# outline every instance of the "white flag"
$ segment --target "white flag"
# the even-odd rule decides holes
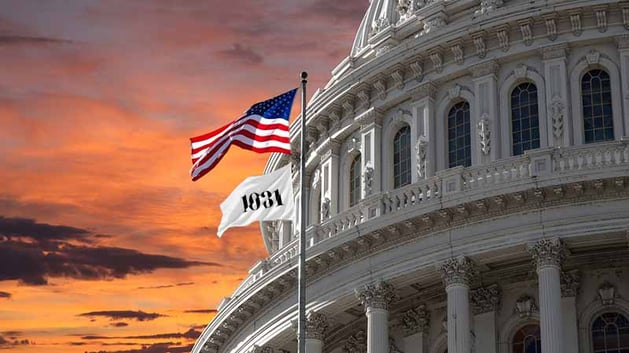
[[[220,238],[226,229],[231,227],[248,225],[255,221],[270,220],[293,220],[295,209],[294,203],[290,164],[271,173],[260,176],[247,177],[242,183],[238,185],[221,205],[222,217],[217,233]]]

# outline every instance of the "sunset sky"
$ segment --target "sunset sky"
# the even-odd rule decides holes
[[[348,54],[357,26],[368,5],[368,0],[127,0],[0,0],[0,351],[33,352],[188,352],[223,297],[230,295],[256,261],[267,256],[257,225],[229,230],[221,240],[215,236],[220,217],[219,203],[247,176],[260,174],[268,156],[232,148],[216,169],[196,183],[190,181],[189,137],[208,132],[239,116],[254,103],[299,86],[299,72],[308,70],[310,94],[327,82],[331,70]],[[292,120],[300,111],[298,98],[292,110]]]

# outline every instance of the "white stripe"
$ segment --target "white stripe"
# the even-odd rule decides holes
[[[219,138],[235,128],[249,121],[257,121],[263,124],[269,125],[274,124],[281,124],[286,126],[290,126],[288,120],[280,118],[269,119],[259,115],[254,114],[237,120],[219,134],[213,136],[209,138],[204,140],[191,143],[193,149],[201,148],[203,146],[211,143],[215,140]],[[264,129],[257,129],[262,131]]]
[[[291,148],[290,143],[286,143],[272,140],[270,141],[256,141],[247,137],[241,135],[233,136],[233,140],[237,140],[255,148],[259,148],[276,147],[285,149],[290,150]],[[205,154],[201,156],[193,166],[191,171],[192,177],[196,177],[200,173],[214,163],[215,160],[224,153],[227,148],[231,143],[223,143],[219,148],[213,155],[213,156],[203,163],[202,164],[198,164],[202,159],[205,155]],[[208,150],[203,151],[207,152]]]

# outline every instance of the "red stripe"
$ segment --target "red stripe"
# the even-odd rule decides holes
[[[235,130],[227,134],[227,139],[231,138],[235,136],[241,135],[256,141],[263,142],[268,141],[272,141],[272,140],[285,143],[290,143],[290,138],[286,137],[274,135],[261,136],[247,130],[243,130],[239,131]],[[222,142],[218,142],[222,139],[218,139],[211,144],[201,147],[192,150],[192,154],[194,154],[212,147],[214,145]]]
[[[281,123],[269,124],[265,123],[261,120],[269,120],[265,118],[260,116],[249,116],[240,118],[225,125],[216,130],[200,136],[190,138],[191,142],[200,142],[208,139],[220,133],[227,128],[237,123],[241,123],[233,128],[238,128],[244,125],[249,125],[257,128],[260,127],[265,130],[278,129],[288,131],[288,120],[285,124]]]
[[[220,133],[234,123],[234,121],[231,122],[215,130],[210,132],[203,135],[198,136],[190,138],[191,143],[192,142],[199,142],[210,138]]]

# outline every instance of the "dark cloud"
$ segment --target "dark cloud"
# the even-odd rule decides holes
[[[240,44],[235,43],[232,48],[220,51],[217,54],[224,59],[230,61],[253,65],[261,64],[263,61],[262,55],[256,52],[250,47],[245,47]]]
[[[72,41],[61,39],[42,37],[25,36],[13,35],[0,35],[0,46],[15,45],[37,45],[64,44],[68,44],[73,43]]]
[[[37,223],[32,219],[0,217],[0,280],[17,280],[26,285],[47,285],[49,277],[62,277],[89,280],[100,280],[118,278],[124,278],[130,274],[149,273],[160,268],[182,269],[194,266],[223,266],[217,263],[193,261],[163,255],[147,254],[131,249],[100,246],[94,244],[96,236],[86,230],[72,227]]]
[[[125,327],[129,325],[128,323],[124,322],[114,322],[116,323],[111,323],[110,326],[117,327]]]
[[[32,343],[27,339],[18,339],[14,337],[10,337],[6,338],[1,335],[0,336],[0,349],[10,349],[14,348],[18,346],[28,345]]]
[[[340,22],[349,22],[353,23],[359,21],[364,15],[369,5],[367,1],[363,0],[346,0],[342,1],[334,0],[316,0],[309,6],[305,8],[304,16],[308,16],[313,14]]]
[[[82,317],[104,317],[108,318],[112,320],[129,319],[133,319],[139,321],[149,321],[154,320],[160,317],[165,317],[166,315],[155,313],[148,313],[141,311],[121,310],[119,311],[96,311],[84,313],[76,315]]]
[[[0,298],[4,298],[8,299],[11,298],[11,293],[0,291]]]
[[[100,340],[123,339],[172,339],[181,338],[195,340],[201,335],[201,331],[194,328],[192,328],[187,331],[182,333],[168,333],[148,335],[126,336],[113,336],[91,335],[87,335],[80,337],[84,340]]]
[[[208,314],[217,313],[217,310],[215,309],[198,309],[196,310],[187,310],[183,312],[188,313],[206,313]]]
[[[173,342],[168,342],[166,343],[160,343],[151,345],[143,346],[139,349],[128,350],[108,351],[99,351],[85,352],[88,353],[187,353],[191,351],[194,345],[192,344],[185,346],[173,346]]]
[[[180,283],[165,285],[156,286],[144,287],[139,287],[136,289],[157,289],[170,288],[184,286],[188,286],[193,285],[196,283],[194,282],[184,282]]]

